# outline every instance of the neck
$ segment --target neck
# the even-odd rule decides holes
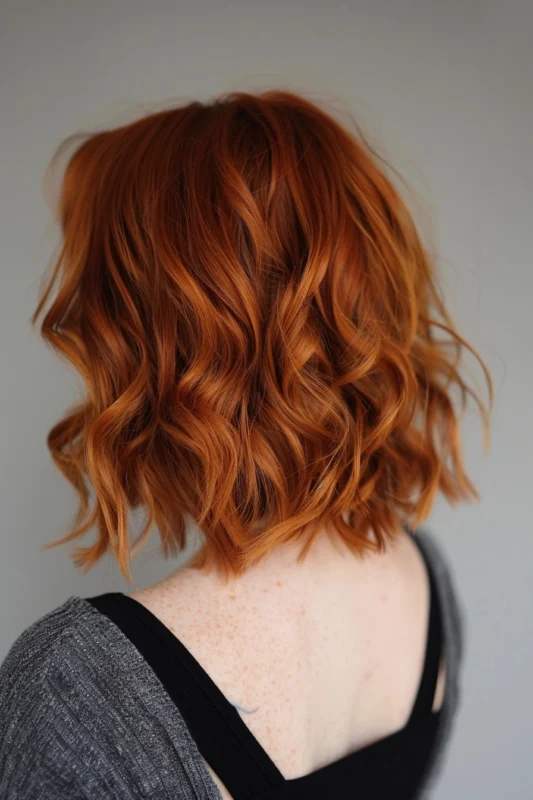
[[[315,535],[307,551],[303,560],[298,560],[306,538],[301,538],[278,546],[269,551],[261,560],[247,569],[245,573],[238,576],[232,576],[226,584],[221,575],[213,571],[191,570],[186,563],[175,571],[167,580],[181,582],[185,580],[211,588],[222,596],[226,594],[263,592],[270,586],[290,585],[294,589],[313,585],[315,589],[322,585],[327,586],[338,576],[348,570],[352,576],[358,564],[366,563],[367,558],[355,556],[333,528],[323,527]]]

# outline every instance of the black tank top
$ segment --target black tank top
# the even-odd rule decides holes
[[[158,677],[185,720],[202,756],[222,781],[235,800],[332,800],[411,800],[416,797],[432,754],[441,717],[441,712],[432,712],[442,650],[442,625],[440,603],[432,568],[423,550],[419,547],[425,561],[430,583],[430,607],[424,668],[409,720],[402,729],[308,774],[292,779],[285,779],[233,706],[186,647],[161,621],[139,602],[119,592],[106,593],[87,599],[95,608],[109,617],[137,648]]]

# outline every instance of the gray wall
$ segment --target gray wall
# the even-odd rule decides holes
[[[478,420],[472,414],[466,421],[467,462],[483,497],[481,504],[450,509],[440,502],[430,520],[453,564],[468,616],[468,647],[462,711],[437,798],[525,800],[533,796],[531,757],[533,726],[531,675],[533,663],[533,552],[530,502],[533,442],[531,421],[532,365],[532,107],[531,3],[415,0],[348,2],[177,2],[20,0],[1,4],[0,74],[1,78],[0,198],[1,296],[0,479],[3,547],[0,565],[0,657],[25,625],[73,594],[87,595],[123,586],[110,560],[84,577],[71,566],[66,549],[40,552],[39,547],[62,532],[74,505],[71,492],[51,465],[44,442],[47,430],[76,395],[73,375],[46,350],[27,323],[36,299],[40,276],[58,241],[40,186],[46,164],[59,139],[76,129],[123,120],[154,104],[209,97],[222,90],[284,85],[353,111],[415,188],[419,206],[433,223],[450,306],[460,326],[483,353],[495,377],[496,397],[491,454],[483,460]],[[160,562],[154,542],[135,572],[140,584],[149,583],[171,567]]]

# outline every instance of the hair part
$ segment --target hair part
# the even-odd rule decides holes
[[[156,524],[165,556],[178,553],[187,545],[187,514],[206,537],[191,565],[219,568],[226,577],[240,573],[276,546],[303,536],[302,559],[319,527],[328,522],[355,553],[382,546],[405,526],[414,527],[426,518],[439,491],[451,502],[478,496],[462,464],[458,415],[472,399],[487,426],[488,408],[461,375],[463,351],[470,350],[482,366],[492,402],[491,380],[484,363],[454,327],[438,289],[434,267],[407,208],[371,148],[316,105],[293,93],[273,90],[257,94],[233,91],[209,103],[195,102],[153,113],[122,126],[86,136],[67,162],[60,190],[61,248],[55,267],[35,312],[45,340],[78,369],[87,386],[86,398],[51,429],[47,442],[56,465],[75,488],[80,503],[69,533],[49,546],[75,540],[94,528],[96,541],[73,552],[76,565],[87,568],[112,551],[123,574],[131,581],[130,564]],[[145,525],[134,541],[130,537],[128,515],[135,508],[146,509]]]

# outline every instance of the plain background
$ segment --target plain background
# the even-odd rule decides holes
[[[439,502],[429,522],[451,560],[466,614],[468,639],[463,704],[436,798],[522,800],[533,797],[531,746],[533,739],[533,554],[530,500],[532,492],[532,232],[533,61],[530,45],[533,11],[530,3],[471,0],[372,2],[168,2],[115,0],[18,2],[1,5],[0,98],[1,393],[0,440],[2,558],[0,564],[0,658],[25,626],[73,594],[86,595],[125,587],[109,560],[84,577],[70,563],[67,547],[41,553],[39,546],[63,533],[73,510],[73,494],[51,464],[45,444],[46,431],[76,396],[75,376],[47,350],[29,324],[41,278],[59,240],[43,196],[42,181],[47,162],[60,139],[74,131],[124,121],[152,107],[198,98],[207,99],[229,89],[291,88],[355,116],[413,187],[423,217],[432,224],[449,305],[461,330],[481,352],[493,374],[496,392],[490,457],[482,456],[479,419],[473,414],[466,419],[465,444],[468,468],[482,495],[482,503],[451,509]],[[148,584],[175,566],[160,561],[153,538],[135,572],[139,585]]]

